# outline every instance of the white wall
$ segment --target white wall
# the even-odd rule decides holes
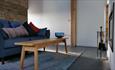
[[[78,26],[77,29],[78,27],[77,32],[77,41],[78,45],[83,46],[90,46],[88,47],[92,46],[96,47],[97,43],[96,45],[97,41],[97,33],[96,33],[102,24],[103,28],[104,26],[104,12],[105,4],[105,0],[78,0],[77,9],[78,9],[77,22],[78,20],[77,25]]]
[[[67,37],[68,35],[69,39],[67,41],[68,46],[70,43],[70,0],[29,0],[29,7],[28,11],[29,9],[28,14],[28,20],[31,21],[35,22],[36,25],[41,28],[48,27],[46,28],[50,29],[51,33],[51,38],[54,38],[55,36],[55,34],[54,33],[59,31],[60,32],[64,32]]]
[[[67,36],[70,36],[70,28],[71,30],[70,25],[70,3],[69,5],[70,1],[68,0],[29,0],[28,17],[28,21],[30,21],[34,22],[37,26],[42,28],[43,27],[48,27],[51,31],[51,37],[54,37],[54,32],[57,31],[64,31]],[[100,25],[104,26],[104,5],[106,0],[78,0],[78,5],[77,3],[78,11],[78,18],[77,16],[78,24],[77,35],[78,41],[77,39],[78,45],[85,46],[96,46],[96,31],[99,29]],[[113,53],[112,53],[110,48],[108,48],[108,55],[111,67],[111,70],[115,70],[115,52]],[[115,50],[115,46],[114,47],[114,52]],[[70,42],[70,41],[71,40],[67,41]],[[113,1],[115,0],[110,0]],[[114,43],[115,44],[115,40]],[[115,25],[114,26],[115,28]]]
[[[47,26],[51,31],[51,37],[54,37],[56,35],[54,33],[59,31],[60,32],[64,32],[66,36],[68,36],[69,37],[68,44],[70,44],[70,21],[69,23],[70,17],[70,1],[68,0],[43,0],[44,5],[42,6],[44,7],[43,10],[43,16],[44,18],[43,23],[47,25]]]
[[[30,22],[31,21],[37,26],[41,28],[42,21],[43,17],[42,18],[43,14],[43,1],[41,0],[28,0],[28,21]]]
[[[29,0],[28,18],[29,21],[33,21],[37,26],[41,28],[46,27],[51,30],[51,37],[54,37],[54,33],[58,31],[61,31],[65,33],[65,35],[69,37],[68,42],[66,43],[70,44],[70,39],[71,31],[70,33],[71,28],[69,27],[71,27],[70,22],[71,18],[70,20],[70,0]],[[78,0],[77,5],[78,12],[77,17],[78,15],[77,20],[78,24],[76,25],[78,26],[77,33],[77,44],[80,46],[96,46],[96,42],[97,40],[96,36],[96,32],[99,28],[100,25],[104,26],[104,7],[105,1],[103,0]]]

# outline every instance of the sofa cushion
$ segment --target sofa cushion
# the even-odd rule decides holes
[[[14,43],[17,42],[27,41],[30,40],[29,37],[19,37],[15,38],[12,38],[5,40],[4,45],[5,50],[6,49],[16,47]]]
[[[28,38],[30,39],[28,40],[37,40],[44,39],[44,37],[42,36],[32,36]]]
[[[29,24],[29,25],[33,31],[37,33],[38,32],[41,30],[35,26],[31,21]]]
[[[1,58],[13,55],[20,54],[21,52],[21,47],[17,46],[15,46],[15,47],[7,49],[2,49],[2,52],[0,52],[0,57],[3,57]],[[3,70],[3,69],[2,68],[2,70]]]
[[[20,37],[21,36],[25,36],[29,35],[25,28],[21,25],[21,26],[14,28],[1,28],[5,31],[3,32],[7,32],[5,33],[7,34],[9,38]]]
[[[18,37],[23,36],[28,36],[29,34],[25,28],[21,25],[21,26],[14,28],[14,30],[16,34]]]
[[[8,38],[12,38],[16,37],[16,34],[13,28],[2,28],[4,32],[8,35]]]
[[[33,36],[29,37],[22,37],[12,38],[5,40],[4,44],[5,42],[4,46],[6,46],[4,48],[6,49],[16,47],[14,44],[16,42],[28,41],[35,40],[46,39],[42,36]]]
[[[32,30],[30,26],[29,26],[27,22],[23,22],[25,23],[23,25],[28,32],[30,36],[33,36],[37,34],[34,30]]]
[[[0,28],[3,28],[3,24],[1,22],[0,24]]]
[[[45,36],[46,34],[47,28],[44,28],[40,29],[40,31],[36,34],[39,36]]]
[[[21,25],[22,23],[18,21],[10,21],[10,27],[15,28]]]
[[[0,19],[0,26],[2,27],[9,28],[10,26],[9,21],[4,19]]]

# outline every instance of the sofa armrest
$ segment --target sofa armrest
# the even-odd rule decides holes
[[[50,38],[50,30],[46,30],[46,35],[45,33],[46,38]]]
[[[0,38],[3,39],[8,39],[8,36],[6,32],[2,29],[0,29]]]
[[[41,30],[37,33],[37,37],[38,36],[45,38],[49,38],[50,36],[50,30],[47,30],[47,28],[42,28],[44,29],[39,29]]]
[[[4,44],[5,40],[1,35],[0,33],[0,50],[4,48]]]

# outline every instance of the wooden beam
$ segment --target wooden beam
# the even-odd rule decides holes
[[[109,33],[108,35],[109,31],[109,21],[108,10],[108,6],[110,5],[106,4],[106,44],[108,41],[108,37]]]
[[[77,7],[76,3],[77,5],[77,0],[71,0],[71,46],[74,46],[75,48],[77,41]]]

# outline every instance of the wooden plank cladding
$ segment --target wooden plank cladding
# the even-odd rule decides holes
[[[18,20],[23,21],[27,20],[27,8],[28,4],[27,0],[0,0],[0,19],[4,19],[13,20]]]
[[[22,6],[17,5],[19,4],[15,4],[7,2],[6,2],[4,6],[5,7],[5,11],[12,12],[16,14],[17,15],[26,15],[27,13],[27,8],[26,8]]]
[[[6,4],[10,3],[8,4],[13,4],[24,7],[24,8],[28,8],[28,0],[6,0],[4,1],[8,3]]]
[[[71,46],[75,47],[77,42],[77,0],[71,0]]]

